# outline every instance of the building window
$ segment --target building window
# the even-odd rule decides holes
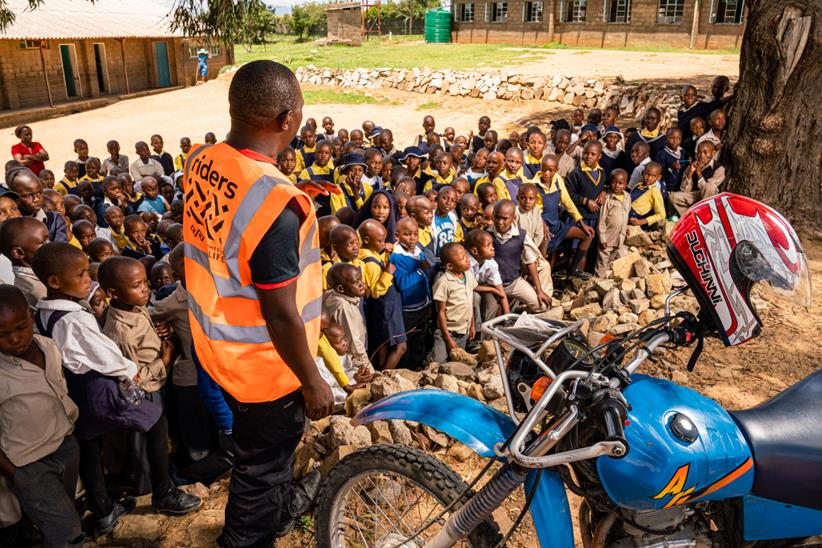
[[[744,4],[744,0],[712,0],[710,16],[710,23],[719,24],[741,24],[743,19]]]
[[[222,55],[222,45],[213,45],[206,47],[209,53],[210,58],[216,57]],[[202,46],[188,45],[190,58],[196,58],[198,57],[197,53]]]
[[[631,0],[604,0],[604,9],[603,20],[607,23],[630,23],[631,9]]]
[[[530,1],[528,2],[524,2],[523,7],[523,22],[542,22],[543,20],[544,6],[542,1]]]
[[[474,22],[474,3],[462,3],[458,5],[458,21],[463,22]]]
[[[40,48],[47,49],[48,47],[48,42],[45,40],[24,40],[19,43],[19,48],[22,49],[42,49]]]
[[[657,19],[657,24],[678,24],[682,23],[684,6],[684,0],[659,0]]]
[[[586,0],[565,0],[560,3],[560,21],[567,23],[584,23],[586,14]]]
[[[508,13],[508,2],[493,2],[491,3],[486,3],[486,20],[493,22],[506,22]]]

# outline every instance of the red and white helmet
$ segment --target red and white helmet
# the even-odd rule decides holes
[[[753,286],[759,282],[758,290],[770,293],[808,307],[811,301],[811,283],[807,260],[796,233],[784,217],[772,208],[747,197],[726,193],[722,193],[693,205],[672,229],[667,246],[668,255],[699,301],[702,318],[711,322],[726,346],[740,344],[759,335],[762,323],[750,301],[750,293]]]

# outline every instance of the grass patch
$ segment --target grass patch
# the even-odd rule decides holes
[[[272,59],[289,66],[292,70],[309,64],[319,67],[346,69],[375,67],[398,69],[410,69],[421,67],[437,69],[465,70],[479,67],[502,68],[536,60],[548,53],[542,48],[525,48],[502,44],[426,44],[418,37],[402,37],[405,39],[372,39],[358,47],[338,45],[328,46],[318,46],[310,42],[300,43],[288,38],[282,38],[275,42],[254,47],[249,52],[244,45],[235,45],[235,62],[240,64],[259,59]]]
[[[250,51],[242,44],[235,45],[235,58],[237,65],[259,59],[272,59],[287,65],[293,70],[310,64],[319,67],[346,69],[359,68],[378,68],[409,69],[424,67],[435,69],[466,70],[478,68],[501,68],[514,67],[523,63],[549,59],[551,50],[576,50],[597,49],[571,46],[554,42],[548,44],[529,47],[509,44],[425,44],[420,36],[404,36],[392,38],[372,38],[361,46],[318,46],[310,42],[297,42],[293,37],[277,36],[270,44],[253,46]],[[692,50],[661,45],[612,48],[616,51],[632,51],[734,55],[739,53],[739,49],[711,50]]]
[[[347,104],[351,105],[364,104],[373,104],[382,103],[383,101],[369,95],[356,92],[349,92],[333,90],[317,89],[307,89],[303,91],[304,100],[308,104]]]
[[[427,101],[417,106],[416,110],[420,111],[423,110],[437,109],[440,105],[438,102],[434,101]]]

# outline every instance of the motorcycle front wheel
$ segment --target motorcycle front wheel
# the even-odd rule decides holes
[[[337,463],[323,482],[315,513],[318,547],[323,548],[378,548],[422,546],[442,528],[450,514],[445,514],[413,540],[408,541],[423,525],[436,516],[467,488],[466,483],[447,465],[420,450],[398,445],[378,445],[361,449],[347,456]],[[487,520],[474,530],[459,546],[486,548],[495,546],[501,538],[496,523]],[[457,509],[472,496],[472,492],[452,509]]]

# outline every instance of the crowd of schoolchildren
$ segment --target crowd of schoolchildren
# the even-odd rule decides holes
[[[515,309],[537,314],[550,307],[555,281],[607,275],[610,263],[624,252],[628,224],[654,228],[684,212],[692,203],[718,192],[725,176],[721,160],[728,78],[717,77],[708,98],[699,102],[696,87],[685,86],[677,124],[664,129],[658,109],[645,111],[640,128],[625,128],[616,108],[574,110],[571,122],[558,118],[544,131],[535,125],[502,137],[483,115],[476,131],[463,136],[448,126],[440,133],[433,117],[426,116],[415,142],[401,149],[394,144],[392,131],[366,120],[359,129],[335,131],[333,119],[307,120],[297,139],[276,158],[280,172],[294,183],[310,180],[336,184],[337,192],[315,197],[324,280],[322,327],[317,363],[341,406],[347,395],[372,379],[374,371],[402,367],[420,370],[426,363],[447,361],[456,348],[471,350],[479,344],[481,322]],[[188,322],[183,243],[183,167],[193,143],[182,137],[178,156],[167,153],[161,135],[135,145],[136,160],[130,162],[117,141],[108,141],[106,158],[91,157],[85,140],[75,140],[76,160],[66,162],[60,180],[45,165],[48,155],[27,126],[19,126],[0,195],[0,379],[0,527],[0,533],[27,539],[36,533],[48,547],[82,542],[81,513],[89,509],[95,535],[111,532],[119,517],[135,507],[134,495],[150,494],[154,511],[181,515],[197,508],[201,501],[176,485],[211,480],[230,469],[232,417],[218,389],[198,364]]]

